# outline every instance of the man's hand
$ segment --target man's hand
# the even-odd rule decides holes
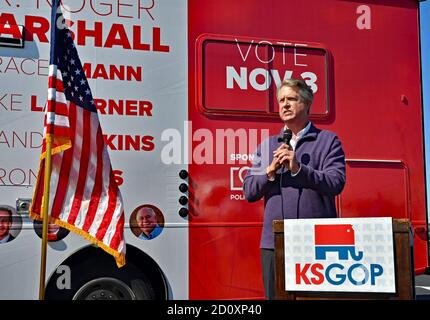
[[[281,163],[280,163],[278,158],[275,155],[274,157],[271,164],[266,168],[266,173],[268,177],[270,180],[274,180],[275,175],[277,170],[281,167]]]
[[[285,144],[282,144],[278,149],[274,151],[274,160],[269,168],[271,167],[275,160],[276,158],[276,163],[280,165],[275,171],[282,165],[293,173],[293,174],[297,173],[300,167],[295,155],[295,151],[291,149],[292,148]]]

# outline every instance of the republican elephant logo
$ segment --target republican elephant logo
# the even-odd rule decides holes
[[[361,251],[356,252],[355,243],[355,235],[354,230],[351,224],[336,224],[334,225],[315,225],[315,254],[316,260],[326,260],[326,254],[329,252],[337,252],[339,260],[348,260],[348,256],[357,262],[363,258],[363,252]]]

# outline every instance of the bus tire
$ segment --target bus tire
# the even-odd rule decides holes
[[[65,287],[64,275],[54,273],[51,278],[46,289],[46,299],[61,300],[146,300],[155,299],[156,295],[152,284],[143,272],[131,262],[127,261],[126,265],[121,268],[117,267],[113,259],[108,255],[90,259],[78,264],[70,266],[70,288]]]

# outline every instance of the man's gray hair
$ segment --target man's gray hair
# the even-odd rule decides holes
[[[157,216],[155,211],[154,209],[150,207],[142,206],[142,207],[138,209],[137,214],[140,214],[141,210],[142,211],[150,212],[152,214],[150,215]]]
[[[308,86],[304,80],[300,79],[288,79],[283,81],[282,82],[282,83],[278,86],[276,94],[278,98],[278,96],[280,89],[284,87],[290,87],[297,90],[300,97],[304,100],[306,104],[310,106],[312,104],[313,100],[313,93],[312,88]]]

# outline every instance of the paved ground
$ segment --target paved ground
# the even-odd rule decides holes
[[[430,275],[420,275],[415,278],[416,295],[416,299],[419,300],[430,300]]]

